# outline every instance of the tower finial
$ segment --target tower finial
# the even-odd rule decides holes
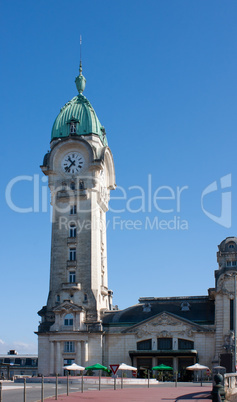
[[[82,46],[82,37],[80,34],[80,63],[79,72],[79,76],[76,77],[75,81],[79,94],[82,94],[85,88],[86,83],[86,79],[85,78],[82,74],[82,50],[81,52]]]
[[[82,75],[82,35],[80,35],[80,61],[79,74]]]

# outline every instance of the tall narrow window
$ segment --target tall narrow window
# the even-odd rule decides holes
[[[84,182],[85,181],[81,180],[79,182],[79,189],[82,190],[84,189]]]
[[[71,238],[75,238],[76,236],[76,226],[73,222],[71,225],[70,223],[69,233],[69,237]]]
[[[75,190],[75,183],[73,182],[70,183],[70,188],[71,190]]]
[[[75,205],[71,205],[70,210],[70,215],[73,215],[77,213],[77,206]]]
[[[69,274],[69,283],[75,283],[76,281],[76,275],[75,271],[70,271]]]
[[[68,341],[64,342],[64,352],[67,353],[71,353],[75,352],[75,343],[72,341]]]
[[[234,301],[232,298],[230,301],[230,330],[234,330]]]
[[[71,314],[67,314],[64,319],[64,325],[67,326],[72,326],[73,324],[73,315]]]
[[[71,122],[70,125],[70,132],[71,134],[75,134],[76,132],[76,123],[75,122]]]
[[[71,261],[75,261],[76,259],[76,248],[70,248],[69,251],[69,260]]]

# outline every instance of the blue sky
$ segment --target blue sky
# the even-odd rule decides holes
[[[19,176],[28,176],[32,181],[19,181],[12,189],[12,201],[21,208],[33,206],[33,176],[40,181],[34,184],[41,194],[47,187],[39,167],[49,146],[52,125],[61,107],[77,93],[74,80],[78,73],[80,34],[83,39],[82,51],[83,71],[87,84],[84,94],[89,99],[106,130],[109,144],[114,156],[118,189],[112,193],[111,208],[117,211],[108,213],[108,252],[109,286],[114,292],[114,303],[123,308],[137,303],[138,297],[157,296],[206,295],[208,287],[214,287],[214,271],[217,267],[216,258],[217,246],[225,237],[237,235],[236,119],[237,93],[236,69],[237,5],[236,1],[153,0],[85,1],[75,0],[5,1],[1,1],[1,105],[2,161],[1,200],[1,258],[1,316],[0,353],[14,347],[20,352],[36,352],[37,346],[36,332],[39,319],[37,312],[47,301],[49,278],[51,229],[48,203],[47,213],[42,211],[42,200],[39,196],[39,212],[15,213],[6,201],[5,192],[10,181]],[[214,181],[218,189],[204,196],[203,207],[212,217],[206,215],[201,206],[202,192]],[[148,208],[148,195],[171,198],[152,200],[152,208]],[[220,189],[220,179],[226,176],[226,188]],[[215,222],[212,218],[226,213],[223,221]],[[175,227],[175,222],[185,223],[185,229]],[[147,187],[150,179],[152,183],[150,194]],[[128,199],[123,200],[121,186]],[[176,201],[181,188],[180,205]],[[223,192],[227,193],[227,204],[222,196]],[[230,192],[232,197],[232,211],[229,204]]]

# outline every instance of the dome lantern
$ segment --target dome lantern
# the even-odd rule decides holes
[[[72,99],[68,102],[61,108],[60,112],[56,118],[53,126],[51,136],[51,140],[68,137],[72,135],[77,136],[84,136],[93,134],[98,135],[103,145],[106,146],[108,145],[104,127],[101,124],[91,104],[83,94],[84,88],[85,90],[86,80],[82,73],[82,65],[80,61],[79,76],[76,77],[75,81],[79,94]]]

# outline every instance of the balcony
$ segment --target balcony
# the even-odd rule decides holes
[[[75,283],[71,283],[67,282],[69,283],[63,283],[62,285],[62,289],[65,290],[81,290],[81,283],[79,283],[73,282]]]
[[[75,237],[68,237],[67,240],[67,244],[70,245],[76,245],[77,243],[77,238]]]
[[[67,263],[67,268],[75,268],[77,264],[77,261],[75,260],[68,260]]]
[[[83,190],[59,190],[57,193],[57,198],[61,200],[60,201],[71,199],[80,198],[88,198],[88,191],[85,189],[81,189]]]

